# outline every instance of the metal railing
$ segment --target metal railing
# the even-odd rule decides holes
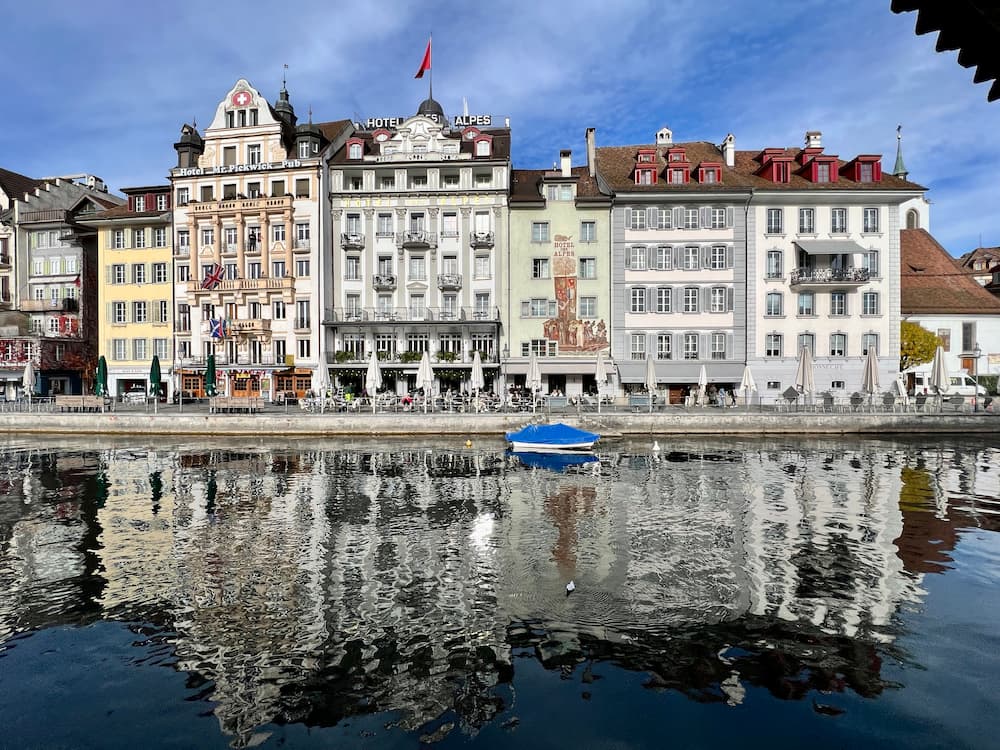
[[[867,283],[870,279],[870,271],[865,268],[848,268],[844,269],[832,268],[798,268],[791,271],[790,285],[805,284],[836,284],[851,283],[860,284]]]
[[[391,307],[387,308],[332,308],[325,310],[324,325],[335,325],[339,323],[365,323],[427,321],[466,323],[495,323],[500,320],[499,309],[494,307],[486,309],[474,307],[447,308],[429,307],[414,308],[410,307]]]

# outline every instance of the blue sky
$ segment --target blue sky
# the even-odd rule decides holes
[[[226,91],[243,76],[274,102],[286,63],[291,100],[301,121],[312,107],[315,121],[411,114],[426,95],[426,80],[413,80],[430,32],[434,31],[434,94],[449,115],[460,113],[464,96],[471,112],[511,117],[515,167],[551,166],[562,147],[574,150],[574,163],[584,163],[584,129],[596,127],[598,146],[649,143],[658,127],[669,125],[676,140],[720,140],[733,131],[739,149],[801,145],[805,130],[821,130],[826,151],[848,159],[859,153],[881,153],[889,170],[895,158],[895,125],[903,124],[903,147],[910,178],[930,188],[932,232],[955,256],[980,244],[1000,245],[994,170],[1000,165],[1000,103],[987,103],[988,84],[972,84],[973,72],[957,65],[955,53],[935,53],[935,35],[915,36],[915,14],[891,14],[888,0],[782,0],[778,2],[667,0],[494,0],[488,3],[383,1],[378,3],[301,0],[295,3],[176,2],[144,5],[97,0],[84,4],[37,0],[4,10],[7,33],[0,57],[5,71],[5,118],[0,134],[0,166],[35,177],[86,172],[105,178],[111,188],[164,183],[182,123],[195,119],[204,128]]]

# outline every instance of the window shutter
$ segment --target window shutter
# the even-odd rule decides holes
[[[727,311],[731,312],[734,310],[735,288],[729,287],[726,292],[727,304]]]
[[[734,212],[734,208],[731,206],[726,208],[726,227],[729,228],[733,227],[735,222]]]
[[[683,246],[674,246],[672,250],[673,260],[673,266],[675,269],[679,269],[683,268]]]
[[[711,207],[701,207],[700,212],[700,223],[702,228],[711,228]]]
[[[684,223],[684,209],[681,207],[675,207],[673,210],[673,225],[675,229],[683,228]]]
[[[711,265],[711,246],[701,246],[701,256],[702,260],[701,265],[703,269],[709,269]]]
[[[555,317],[557,314],[557,302],[554,300],[548,300],[549,317]]]
[[[708,359],[711,357],[710,348],[710,336],[706,332],[698,335],[699,341],[699,359]]]
[[[106,306],[107,308],[106,313],[108,322],[113,323],[115,322],[113,316],[114,312],[114,308],[113,303],[107,303]]]
[[[657,210],[654,208],[647,208],[647,220],[646,225],[648,229],[657,228]]]
[[[726,267],[731,269],[735,267],[735,249],[733,245],[728,245],[726,249]]]
[[[700,291],[701,300],[700,311],[707,312],[711,310],[711,287],[703,287]]]
[[[726,352],[725,350],[726,359],[734,359],[735,357],[734,346],[735,338],[732,333],[727,333],[725,340]]]

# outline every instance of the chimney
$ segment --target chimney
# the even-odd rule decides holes
[[[805,135],[805,148],[815,148],[820,149],[822,148],[821,137],[821,131],[807,131]]]
[[[571,150],[567,149],[560,150],[560,169],[562,177],[571,177]]]
[[[586,136],[587,160],[589,175],[594,178],[596,172],[596,157],[595,134],[595,129],[591,127],[586,129]]]
[[[724,139],[720,149],[723,154],[726,166],[731,168],[735,166],[735,139],[733,134],[729,133]]]
[[[665,145],[669,146],[673,144],[672,137],[672,132],[668,127],[664,127],[655,133],[655,141],[656,145]]]

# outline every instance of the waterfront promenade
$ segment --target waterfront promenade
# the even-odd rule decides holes
[[[623,410],[581,413],[575,410],[501,413],[407,412],[307,412],[296,406],[266,405],[256,414],[212,414],[207,403],[159,406],[155,414],[152,405],[115,404],[114,411],[85,413],[52,411],[45,403],[28,409],[0,411],[0,430],[11,433],[59,434],[229,436],[385,436],[448,435],[502,438],[505,432],[530,422],[560,421],[600,433],[605,438],[653,435],[900,434],[987,434],[1000,432],[1000,415],[992,412],[890,412],[884,411],[837,413],[807,410],[778,411],[772,408],[669,407],[654,412]]]

